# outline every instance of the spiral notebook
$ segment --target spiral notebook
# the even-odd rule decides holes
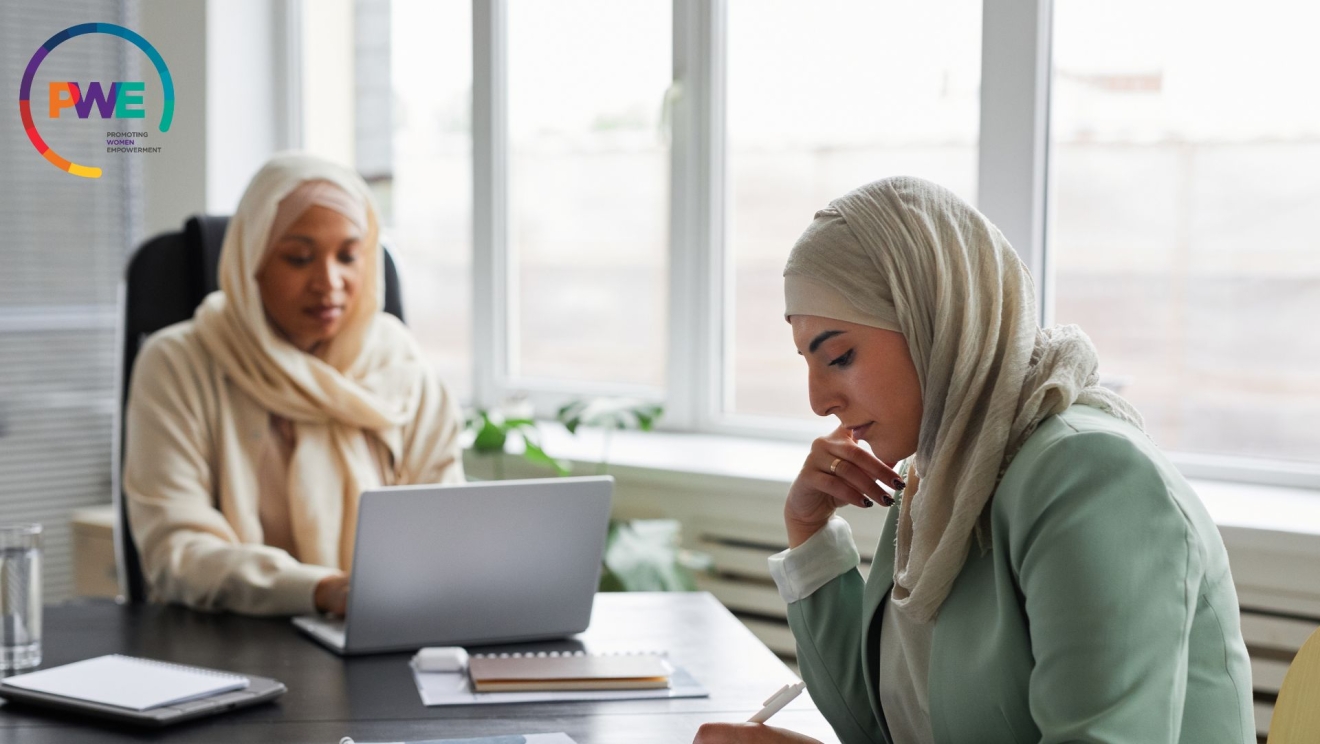
[[[221,693],[244,689],[251,683],[248,677],[221,672],[120,655],[107,655],[35,672],[7,678],[0,684],[61,697],[140,711],[200,699]]]
[[[437,706],[671,698],[709,697],[709,692],[681,667],[673,665],[663,653],[628,652],[618,653],[551,652],[534,653],[474,654],[467,670],[448,672],[422,672],[413,667],[415,680],[424,705]],[[508,686],[498,686],[498,691],[478,691],[470,674],[475,664],[484,659],[522,665],[532,661],[538,669],[527,666],[533,677],[547,669],[541,663],[554,662],[556,671],[549,686],[542,686],[545,680],[514,680],[507,672],[496,667],[497,677],[519,686],[528,681],[535,686],[512,689]],[[628,681],[621,685],[605,684],[595,679],[585,684],[559,685],[575,678],[578,669],[561,666],[562,661],[570,661],[574,668],[579,661],[593,660],[600,661],[613,658],[636,660],[641,666],[615,667],[613,661],[606,667],[589,666],[590,671],[605,670],[615,673],[623,671]],[[632,676],[640,673],[645,683]],[[567,671],[571,673],[563,677],[557,675]],[[482,670],[478,664],[478,676],[482,676]]]
[[[668,688],[673,669],[663,656],[656,654],[614,654],[604,655],[541,653],[526,654],[476,655],[470,660],[468,670],[473,690],[477,692],[521,692],[587,690],[631,690]]]

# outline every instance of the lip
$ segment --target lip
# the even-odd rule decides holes
[[[343,314],[345,308],[341,305],[321,305],[304,309],[304,313],[321,323],[327,323],[337,321]]]
[[[868,422],[868,423],[853,427],[848,427],[854,441],[862,439],[871,426],[873,422]]]

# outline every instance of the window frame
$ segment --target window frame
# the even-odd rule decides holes
[[[732,270],[726,244],[725,97],[727,58],[727,0],[673,0],[673,80],[666,106],[671,148],[668,339],[665,389],[512,376],[509,370],[517,333],[510,325],[518,299],[511,285],[508,231],[507,0],[473,0],[472,172],[473,194],[473,401],[477,407],[495,408],[512,396],[525,397],[539,416],[550,417],[564,402],[578,397],[621,396],[665,404],[666,412],[657,427],[674,431],[805,442],[832,428],[824,420],[806,421],[725,412],[724,407],[733,385]],[[983,0],[980,101],[977,165],[978,208],[999,226],[1034,275],[1040,323],[1053,322],[1055,285],[1046,227],[1050,210],[1048,182],[1053,0]],[[1300,463],[1174,453],[1169,456],[1187,477],[1320,489],[1320,463]]]

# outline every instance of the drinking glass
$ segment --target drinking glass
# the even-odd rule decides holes
[[[17,524],[13,525],[0,525],[0,671],[24,669],[39,665],[42,657],[41,642],[42,603],[41,586],[41,542],[42,526],[38,524]]]

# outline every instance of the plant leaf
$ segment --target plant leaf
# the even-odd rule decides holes
[[[489,419],[486,415],[482,414],[483,422],[477,433],[472,445],[473,449],[480,453],[503,453],[507,439],[507,434],[500,426]]]
[[[605,554],[605,566],[613,578],[627,591],[690,591],[695,589],[695,582],[690,573],[679,561],[678,538],[681,524],[676,520],[657,519],[613,523],[608,539]]]
[[[533,442],[525,439],[524,442],[525,447],[524,454],[524,458],[530,462],[547,465],[554,469],[558,475],[565,476],[571,473],[571,469],[567,462],[551,457],[539,446]]]
[[[596,398],[588,400],[578,400],[560,408],[558,418],[573,434],[580,425],[622,430],[636,428],[648,431],[663,411],[663,406],[627,398]]]
[[[582,400],[575,400],[560,407],[557,412],[556,419],[562,423],[571,434],[575,434],[577,429],[582,423],[581,413],[588,405],[586,401]]]

